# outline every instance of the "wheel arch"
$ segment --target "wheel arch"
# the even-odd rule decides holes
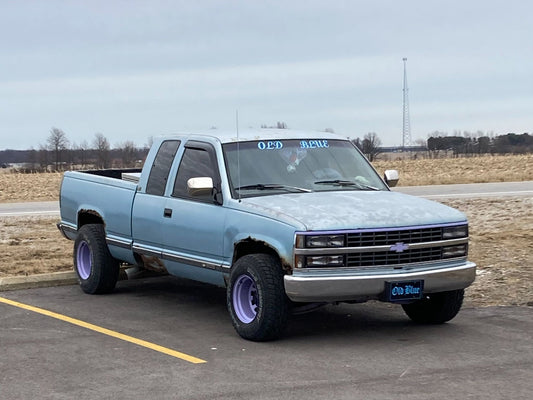
[[[100,224],[105,226],[105,224],[102,216],[97,212],[93,210],[85,209],[81,209],[83,210],[78,211],[77,226],[78,230],[83,226],[87,224]]]
[[[276,248],[269,244],[268,242],[249,236],[247,238],[240,240],[234,244],[234,248],[232,262],[232,266],[238,260],[244,256],[251,254],[268,254],[274,257],[279,260],[283,270],[287,272],[292,272],[292,267],[288,260],[281,256]]]

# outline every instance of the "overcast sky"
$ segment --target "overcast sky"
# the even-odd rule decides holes
[[[44,144],[53,126],[62,129],[72,143],[91,142],[97,132],[104,134],[114,146],[129,139],[142,146],[150,136],[210,128],[235,129],[235,111],[239,112],[239,127],[244,128],[286,122],[290,128],[315,130],[334,129],[336,133],[353,138],[375,131],[385,145],[401,145],[402,139],[403,56],[407,59],[412,141],[427,137],[432,131],[480,131],[497,133],[533,133],[533,2],[477,0],[417,1],[380,0],[326,1],[118,1],[0,0],[0,149],[26,149]]]

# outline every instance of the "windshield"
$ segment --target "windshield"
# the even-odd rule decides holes
[[[358,190],[387,190],[386,186],[363,156],[359,153],[351,142],[344,140],[299,140],[254,141],[237,143],[228,143],[223,145],[225,160],[234,197],[247,197],[274,194],[319,191]],[[239,156],[237,151],[239,146]]]

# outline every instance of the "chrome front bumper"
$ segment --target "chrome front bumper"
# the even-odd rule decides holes
[[[416,280],[424,280],[424,293],[435,293],[466,288],[474,281],[476,274],[476,264],[468,261],[462,265],[421,271],[384,274],[344,275],[314,275],[303,273],[284,276],[284,283],[286,294],[292,301],[305,302],[360,301],[383,298],[386,282],[394,282]]]

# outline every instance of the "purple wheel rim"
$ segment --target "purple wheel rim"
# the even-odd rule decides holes
[[[83,279],[87,279],[90,275],[92,267],[91,251],[86,241],[82,241],[79,245],[76,253],[77,269],[79,276]]]
[[[257,314],[257,288],[253,279],[247,275],[241,275],[236,281],[234,285],[232,297],[233,306],[236,315],[241,322],[245,323],[249,323],[253,321]]]

